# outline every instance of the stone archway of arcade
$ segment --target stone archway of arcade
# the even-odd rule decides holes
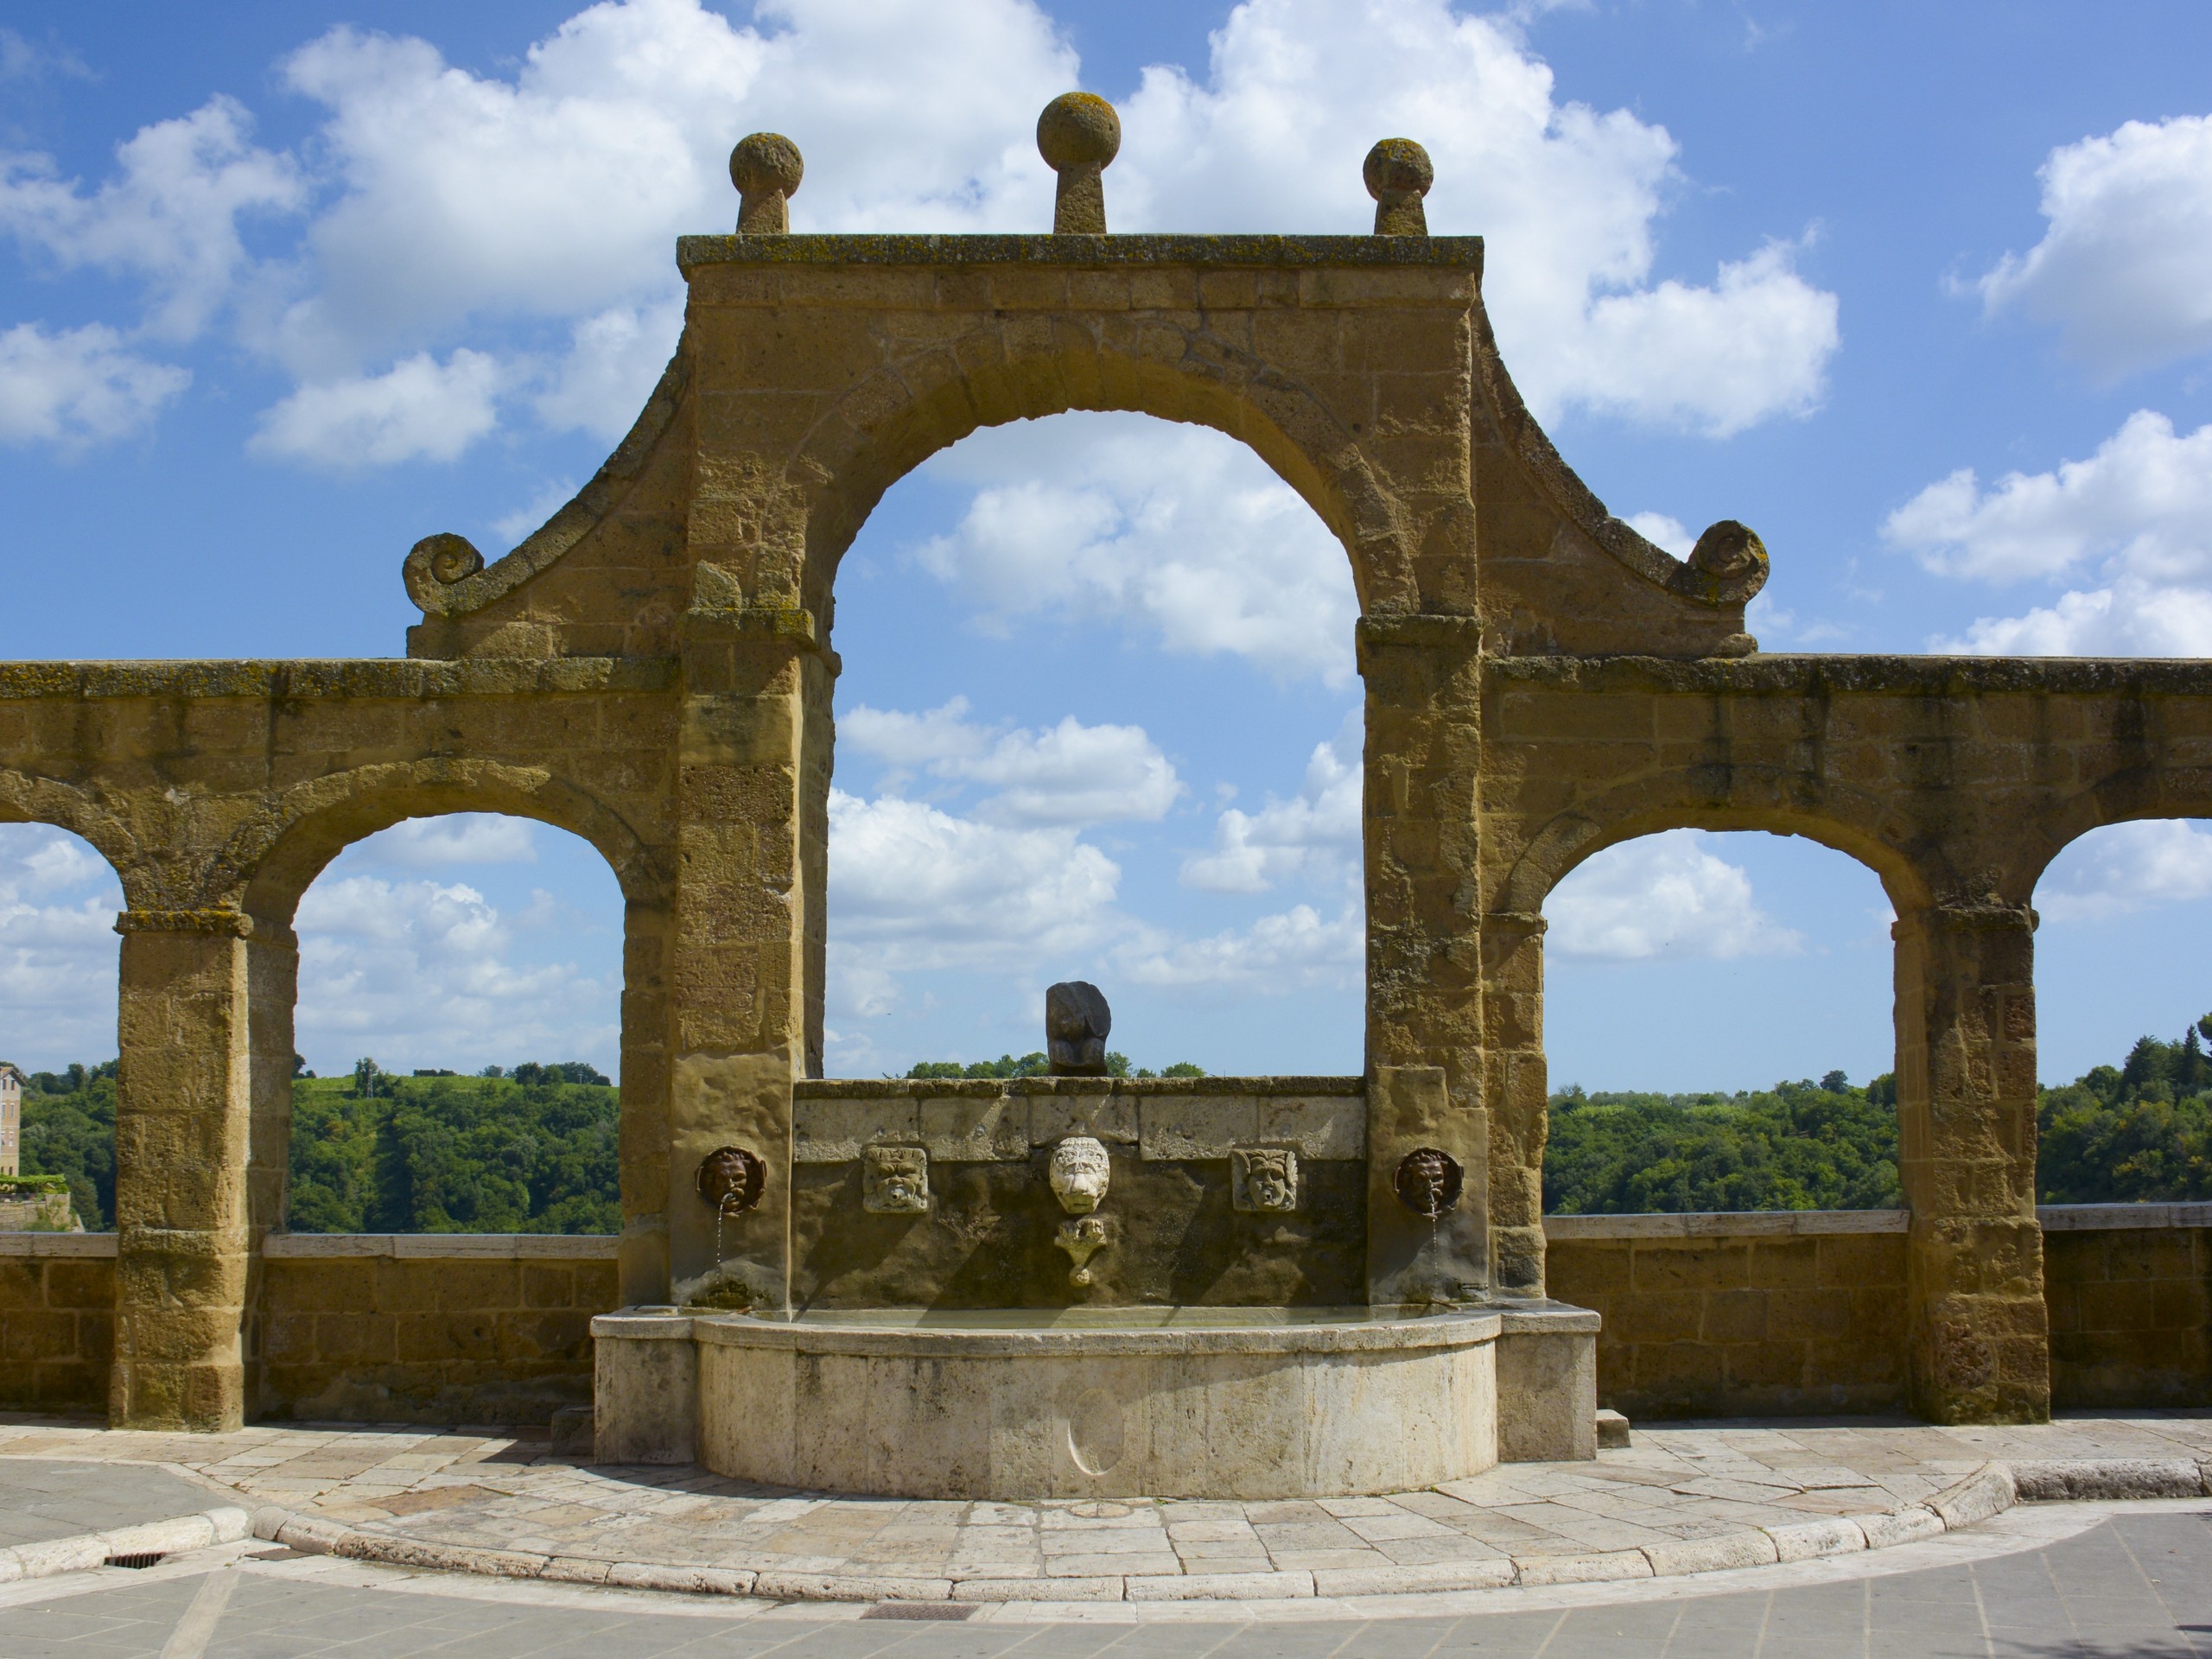
[[[1904,1387],[1895,1402],[1942,1422],[2038,1420],[2054,1394],[2042,1229],[2036,1205],[2035,883],[2051,856],[2087,828],[2126,817],[2202,812],[2212,744],[2212,671],[2194,664],[2028,664],[1935,659],[1758,658],[1732,663],[1492,658],[1484,670],[1483,963],[1493,1213],[1499,1257],[1528,1288],[1568,1294],[1581,1280],[1563,1254],[1561,1283],[1548,1284],[1540,1187],[1548,1087],[1542,1034],[1542,903],[1563,875],[1599,849],[1666,829],[1758,830],[1800,835],[1848,854],[1879,874],[1892,907],[1903,1267],[1892,1310],[1902,1335]],[[1754,1412],[1868,1409],[1841,1367],[1801,1387],[1719,1390],[1704,1408]],[[1779,1217],[1703,1217],[1717,1257],[1757,1260],[1757,1239],[1791,1230]]]
[[[620,1268],[626,1300],[647,1300],[666,1283],[668,968],[675,713],[672,665],[657,659],[557,661],[13,665],[0,669],[5,758],[0,795],[10,816],[56,823],[83,836],[111,859],[121,882],[114,1328],[105,1403],[116,1425],[219,1430],[291,1406],[270,1394],[259,1362],[264,1244],[280,1229],[289,1128],[298,955],[292,916],[309,882],[346,847],[404,819],[465,810],[539,820],[582,836],[607,861],[625,898]],[[547,1411],[548,1391],[515,1386],[490,1363],[467,1378],[427,1373],[376,1402],[334,1399],[333,1414],[457,1421],[480,1407],[496,1421]],[[495,1358],[468,1338],[468,1268],[448,1274],[440,1305],[455,1314],[453,1357]]]

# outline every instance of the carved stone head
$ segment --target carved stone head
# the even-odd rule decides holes
[[[1459,1162],[1438,1148],[1423,1147],[1407,1154],[1397,1166],[1393,1185],[1400,1201],[1416,1215],[1433,1219],[1455,1207],[1460,1196],[1465,1174]]]
[[[925,1213],[930,1206],[927,1154],[918,1147],[871,1146],[862,1149],[863,1208],[873,1214]]]
[[[1067,982],[1052,985],[1047,991],[1046,1014],[1049,1070],[1053,1076],[1106,1076],[1105,1041],[1111,1027],[1110,1010],[1103,995],[1096,987],[1085,982]]]
[[[1110,1177],[1110,1159],[1103,1144],[1089,1135],[1070,1135],[1055,1145],[1048,1167],[1048,1179],[1061,1207],[1071,1215],[1086,1215],[1097,1209],[1106,1194]]]
[[[758,1155],[743,1147],[723,1147],[709,1154],[697,1168],[696,1191],[709,1206],[726,1214],[741,1214],[758,1205],[765,1188],[766,1166]]]

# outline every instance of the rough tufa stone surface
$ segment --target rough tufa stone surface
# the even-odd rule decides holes
[[[1112,105],[1096,94],[1077,92],[1061,95],[1047,105],[1038,120],[1037,142],[1040,153],[1057,175],[1054,235],[1103,235],[1108,232],[1103,191],[1103,170],[1116,157],[1121,141],[1121,123]]]
[[[740,235],[784,234],[789,232],[788,199],[798,191],[804,175],[804,161],[795,143],[781,134],[758,131],[740,141],[731,152],[729,175],[741,198],[736,229]]]
[[[1107,1073],[1105,1042],[1111,1031],[1111,1010],[1099,988],[1085,982],[1063,982],[1049,987],[1046,995],[1047,1059],[1052,1075],[1068,1077],[1105,1077]]]
[[[1428,234],[1423,200],[1433,182],[1433,163],[1423,146],[1408,138],[1387,138],[1377,142],[1370,149],[1363,164],[1363,177],[1368,192],[1376,203],[1374,234],[1425,236]]]

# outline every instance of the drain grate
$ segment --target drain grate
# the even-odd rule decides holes
[[[105,1566],[137,1570],[152,1567],[166,1558],[163,1552],[147,1552],[109,1555],[105,1558]]]
[[[860,1616],[864,1618],[941,1621],[958,1621],[971,1618],[977,1610],[976,1604],[954,1604],[940,1602],[892,1601],[874,1604]]]

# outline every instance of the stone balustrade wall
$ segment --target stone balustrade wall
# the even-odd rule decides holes
[[[1905,1217],[1900,1211],[1548,1217],[1553,1294],[1600,1312],[1599,1399],[1633,1419],[1898,1411],[1905,1408]],[[270,1237],[264,1259],[257,1392],[262,1415],[323,1421],[532,1422],[590,1397],[589,1317],[619,1305],[614,1239],[603,1237],[293,1235]],[[2119,1205],[2042,1208],[2055,1405],[2063,1408],[2212,1404],[2212,1205]],[[89,1413],[103,1408],[113,1343],[114,1234],[0,1236],[0,1408]]]

